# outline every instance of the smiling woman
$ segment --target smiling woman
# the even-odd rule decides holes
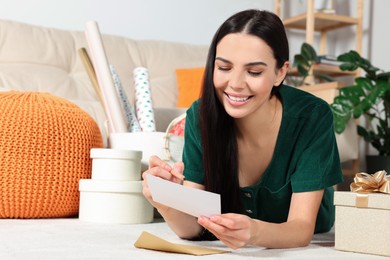
[[[289,66],[289,49],[286,34],[281,20],[273,13],[257,10],[246,10],[233,15],[221,25],[214,37],[209,50],[200,99],[194,102],[187,111],[183,160],[172,167],[156,157],[152,158],[147,173],[179,183],[178,173],[183,173],[185,177],[184,185],[221,194],[222,214],[208,218],[202,217],[196,218],[153,201],[146,180],[143,193],[158,210],[176,234],[186,239],[219,239],[232,249],[252,245],[273,248],[288,248],[308,245],[314,233],[329,231],[334,224],[333,185],[342,181],[340,161],[333,126],[333,116],[329,106],[325,101],[308,93],[282,84]]]
[[[220,101],[224,106],[228,114],[235,118],[241,118],[253,113],[260,113],[258,117],[264,119],[264,123],[257,122],[262,125],[267,124],[268,120],[268,115],[273,115],[276,109],[281,109],[281,106],[275,106],[278,101],[275,97],[270,99],[269,95],[274,85],[279,85],[283,80],[286,74],[288,67],[288,61],[283,65],[281,69],[275,71],[276,62],[271,48],[261,39],[257,37],[243,33],[233,33],[224,37],[217,46],[213,81]],[[238,108],[244,108],[239,110]]]

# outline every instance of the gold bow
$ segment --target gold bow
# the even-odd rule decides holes
[[[371,192],[378,192],[390,194],[390,177],[385,170],[381,170],[383,171],[378,171],[373,175],[372,175],[365,173],[357,173],[354,178],[354,181],[350,186],[351,191],[356,192],[368,193]]]

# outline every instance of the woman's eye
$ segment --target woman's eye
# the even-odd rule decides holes
[[[218,70],[225,71],[229,71],[230,69],[230,67],[223,67],[219,66],[218,69]]]
[[[257,71],[249,70],[248,73],[253,76],[258,76],[262,74],[262,71]]]

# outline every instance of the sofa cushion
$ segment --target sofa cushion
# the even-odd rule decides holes
[[[88,48],[84,33],[80,31],[69,31],[38,26],[0,19],[0,86],[9,86],[16,90],[46,91],[70,99],[99,100],[90,82],[77,50],[83,47]],[[144,67],[149,70],[152,87],[153,102],[156,107],[176,107],[177,89],[175,70],[179,68],[204,66],[207,53],[207,46],[202,46],[153,40],[134,40],[123,37],[110,35],[102,35],[104,46],[109,62],[114,65],[131,101],[134,97],[134,92],[132,72],[135,67]]]
[[[176,73],[178,87],[177,107],[188,108],[190,107],[192,103],[200,97],[202,82],[205,68],[201,68],[176,69]]]
[[[152,88],[152,95],[154,107],[176,107],[178,95],[178,87],[176,77],[176,69],[181,68],[205,67],[207,52],[207,47],[180,43],[172,43],[160,41],[138,41],[137,43],[140,56],[140,63],[148,69]]]

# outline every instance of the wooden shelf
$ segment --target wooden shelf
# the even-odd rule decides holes
[[[312,45],[314,42],[314,32],[320,32],[320,45],[319,54],[327,54],[327,32],[333,30],[340,28],[352,26],[355,28],[355,40],[356,44],[355,49],[358,53],[361,53],[362,47],[363,25],[363,0],[357,0],[357,9],[355,18],[351,16],[337,15],[333,13],[324,13],[315,10],[314,5],[314,0],[307,0],[305,13],[282,19],[283,22],[286,29],[291,29],[302,30],[306,32],[306,42]],[[282,0],[275,0],[275,12],[279,17],[281,16]]]
[[[328,75],[332,77],[344,76],[351,75],[356,75],[356,72],[354,71],[343,71],[338,68],[340,67],[330,65],[316,64],[312,66],[314,74],[315,73],[319,73]],[[291,67],[288,73],[290,75],[299,75],[297,69],[297,67]]]
[[[330,104],[333,103],[334,97],[338,95],[339,89],[344,85],[339,82],[324,82],[326,83],[315,84],[317,85],[305,86],[301,86],[296,88],[303,90],[323,99],[323,100],[328,101],[326,102]]]
[[[314,13],[314,19],[315,21],[314,26],[314,30],[318,32],[322,32],[355,25],[359,22],[357,18],[332,14],[322,13]],[[286,28],[297,29],[302,30],[306,30],[307,22],[307,14],[305,13],[300,15],[289,18],[284,19],[283,22]]]

